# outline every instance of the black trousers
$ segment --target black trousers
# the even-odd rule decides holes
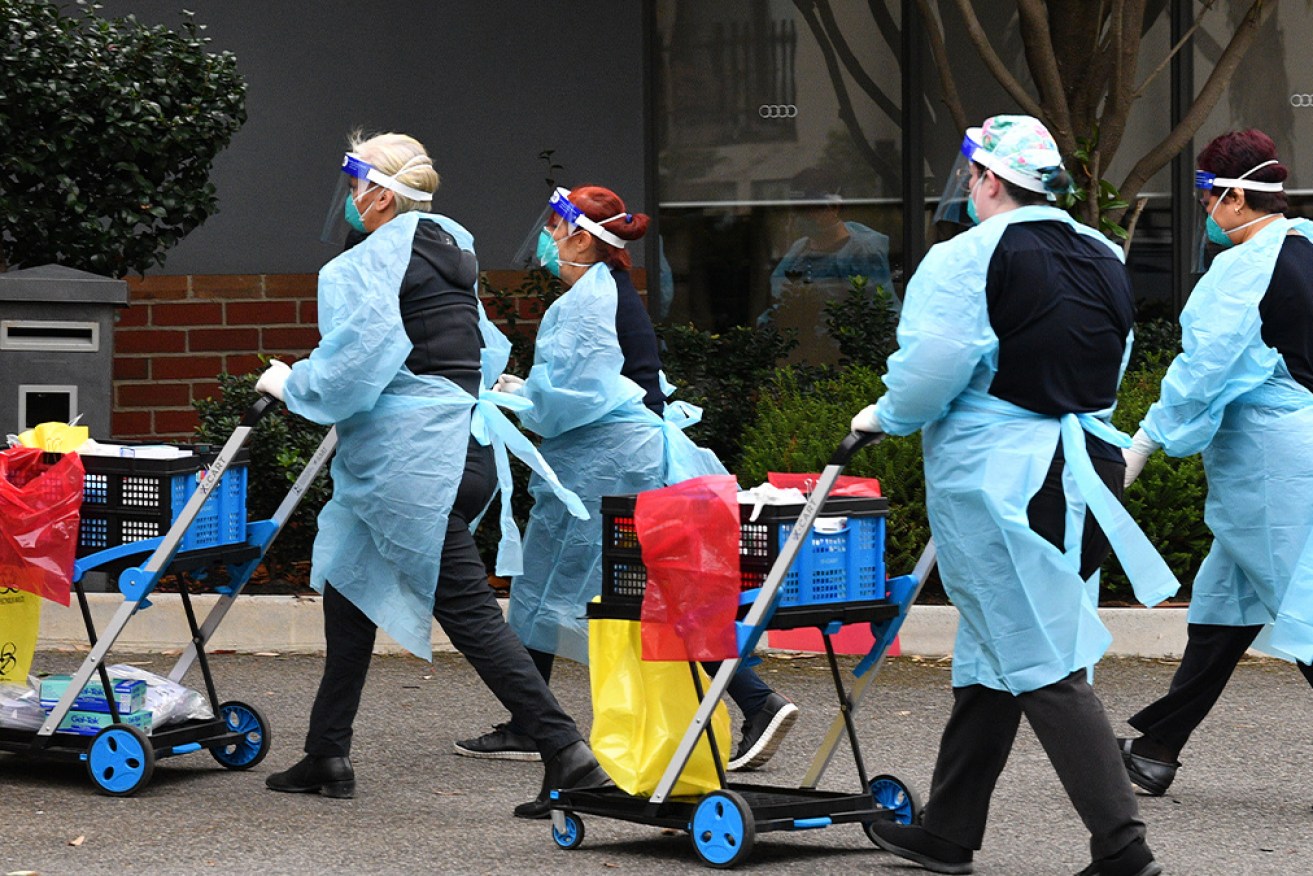
[[[489,502],[495,483],[492,451],[471,441],[463,477],[448,523],[434,605],[434,616],[454,645],[472,665],[492,693],[510,712],[519,727],[536,742],[545,760],[582,737],[574,721],[561,709],[520,640],[506,624],[468,525]],[[376,632],[374,623],[329,584],[325,589],[323,603],[327,650],[324,673],[312,708],[305,746],[306,754],[318,756],[347,756],[350,751],[353,725],[372,655]]]
[[[1174,759],[1184,747],[1193,732],[1216,704],[1238,663],[1263,626],[1233,626],[1189,624],[1187,645],[1167,694],[1130,718],[1128,723],[1139,731],[1155,746],[1161,750],[1162,759]],[[1296,663],[1306,680],[1313,686],[1313,666]]]
[[[929,833],[968,849],[981,848],[992,792],[1012,750],[1022,714],[1026,717],[1089,833],[1092,858],[1096,860],[1115,854],[1146,834],[1107,713],[1082,669],[1053,684],[1020,695],[976,685],[954,688],[954,705],[941,742],[922,825]],[[1027,508],[1032,528],[1055,545],[1062,546],[1066,510],[1062,487],[1063,461],[1054,460],[1044,484]],[[1082,542],[1082,577],[1087,577],[1108,556],[1109,543],[1088,514]],[[1117,496],[1122,492],[1123,464],[1095,459],[1095,471]]]

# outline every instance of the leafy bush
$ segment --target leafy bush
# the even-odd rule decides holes
[[[1203,519],[1203,508],[1207,486],[1200,455],[1175,460],[1160,452],[1151,456],[1142,474],[1126,493],[1124,505],[1177,576],[1182,588],[1176,599],[1188,599],[1192,581],[1211,545],[1212,537]],[[1128,434],[1133,434],[1148,408],[1158,397],[1166,365],[1156,365],[1128,372],[1123,380],[1113,424]],[[1105,567],[1103,578],[1104,597],[1120,600],[1134,600],[1130,585],[1114,557]]]
[[[826,325],[829,333],[838,344],[844,364],[862,366],[883,372],[888,358],[897,348],[896,332],[898,317],[891,294],[880,285],[867,292],[868,281],[864,276],[850,277],[850,287],[844,297],[826,302],[824,308]]]
[[[249,455],[247,506],[249,520],[259,520],[270,518],[329,430],[290,413],[280,404],[264,416],[247,443]],[[325,469],[307,490],[297,508],[265,556],[265,565],[272,576],[289,576],[295,564],[303,564],[309,560],[317,525],[316,519],[319,511],[331,496],[331,481]],[[258,398],[254,386],[263,368],[244,375],[220,374],[220,397],[194,401],[200,421],[195,434],[198,441],[219,445],[226,441],[237,426],[242,416]]]
[[[5,160],[0,165],[0,271],[8,263],[32,266],[55,263],[117,277],[162,263],[165,252],[214,213],[218,199],[209,178],[213,160],[245,120],[245,88],[232,53],[210,54],[191,13],[183,13],[181,33],[141,24],[133,17],[105,20],[86,4],[77,16],[65,16],[52,0],[5,0],[0,45],[0,141],[5,144]]]
[[[713,450],[731,472],[737,468],[744,429],[752,420],[760,391],[770,380],[778,363],[798,343],[793,332],[783,332],[770,323],[759,326],[738,326],[718,334],[683,325],[659,326],[658,335],[664,346],[662,357],[665,373],[677,389],[674,399],[685,401],[703,408],[703,420],[686,432],[694,441]]]
[[[563,282],[542,268],[538,267],[529,270],[519,286],[504,288],[495,287],[488,283],[486,275],[480,275],[480,293],[490,318],[499,323],[499,327],[513,345],[506,372],[526,377],[533,363],[533,349],[537,326],[547,308],[565,292]],[[532,327],[525,327],[524,322],[529,322]]]

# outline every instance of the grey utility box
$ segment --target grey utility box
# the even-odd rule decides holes
[[[80,425],[88,427],[93,437],[110,437],[113,396],[113,329],[115,308],[128,305],[127,283],[54,264],[0,274],[0,435],[20,432],[45,421],[67,422],[81,413]]]

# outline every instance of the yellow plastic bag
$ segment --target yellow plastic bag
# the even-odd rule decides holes
[[[643,662],[640,622],[608,619],[590,620],[589,643],[591,688],[594,714],[590,742],[597,760],[620,789],[638,797],[652,795],[696,713],[699,704],[687,662]],[[676,796],[697,796],[720,787],[707,737],[702,735],[672,793]],[[728,710],[722,701],[713,712],[712,725],[723,763],[728,761],[731,730]],[[699,666],[704,691],[711,680]]]
[[[0,586],[0,683],[6,682],[26,685],[38,637],[42,597],[11,587]]]
[[[38,448],[45,451],[66,453],[75,451],[89,439],[89,429],[85,427],[52,421],[39,424],[32,429],[24,431],[18,437],[21,446]]]

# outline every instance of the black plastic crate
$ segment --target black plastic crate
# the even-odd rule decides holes
[[[847,518],[847,524],[837,533],[822,533],[813,529],[784,579],[779,604],[784,607],[886,598],[884,559],[885,519],[889,511],[887,498],[832,497],[826,501],[818,518]],[[601,508],[603,520],[603,565],[602,602],[641,603],[647,580],[634,520],[635,495],[603,497]],[[755,521],[751,519],[755,506],[741,505],[740,554],[742,590],[750,590],[762,586],[804,505],[763,505]]]
[[[193,456],[171,459],[82,455],[85,474],[77,555],[81,557],[114,546],[164,536],[190,498],[219,452],[209,445],[182,445],[172,445],[192,450]],[[246,495],[249,455],[245,449],[240,450],[184,535],[179,552],[239,543],[246,537]]]

